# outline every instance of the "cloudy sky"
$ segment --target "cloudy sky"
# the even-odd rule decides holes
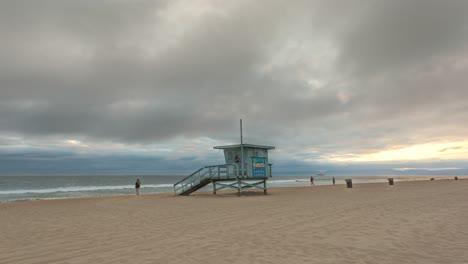
[[[277,146],[269,158],[278,174],[305,174],[320,171],[342,172],[368,168],[398,172],[416,169],[468,172],[468,1],[462,0],[355,0],[234,1],[216,0],[165,1],[18,0],[0,2],[0,175],[63,174],[186,174],[203,166],[223,163],[223,154],[211,147],[239,142],[239,119],[244,119],[244,142]]]

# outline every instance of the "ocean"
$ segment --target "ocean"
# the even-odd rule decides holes
[[[134,183],[138,177],[141,181],[140,194],[173,193],[173,184],[186,176],[0,176],[0,202],[7,202],[36,200],[59,199],[108,196],[131,195],[135,195]],[[267,181],[268,187],[279,187],[310,186],[310,176],[274,176]],[[337,185],[345,184],[345,179],[352,178],[354,184],[378,182],[387,182],[387,178],[392,176],[335,176]],[[314,185],[331,185],[333,176],[323,175],[314,176]],[[421,180],[427,180],[435,176],[399,176],[394,181]],[[211,191],[213,186],[208,185],[200,190]]]

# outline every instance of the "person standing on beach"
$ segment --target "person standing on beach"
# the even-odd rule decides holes
[[[333,176],[332,182],[333,180],[333,185],[335,185],[335,178]]]
[[[312,176],[310,177],[311,185],[312,186],[314,186],[314,177]]]
[[[136,195],[139,196],[139,189],[141,185],[140,179],[136,179],[138,180],[135,182]]]

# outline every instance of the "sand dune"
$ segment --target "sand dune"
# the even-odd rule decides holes
[[[175,197],[171,195],[153,195],[7,203],[0,204],[0,263],[212,263],[460,263],[468,263],[468,180],[440,180],[436,181],[397,182],[395,186],[384,184],[359,184],[348,190],[343,186],[329,186],[270,189],[266,196],[258,192],[250,192],[241,197],[228,192],[219,195],[199,194],[187,197]]]

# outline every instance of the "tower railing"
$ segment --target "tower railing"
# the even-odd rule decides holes
[[[238,177],[242,178],[247,175],[247,163],[244,163],[244,172],[242,176],[241,169],[241,164],[230,164],[216,165],[206,166],[201,168],[174,184],[174,191],[175,195],[182,194],[190,190],[195,188],[197,189],[205,185],[214,180],[233,180],[238,178]]]

